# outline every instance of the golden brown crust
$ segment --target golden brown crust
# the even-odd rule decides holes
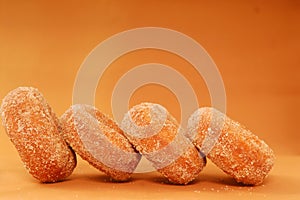
[[[239,123],[234,121],[215,109],[211,108],[201,108],[193,114],[189,120],[187,136],[192,139],[194,144],[201,150],[210,142],[207,139],[211,133],[219,128],[221,130],[216,142],[207,154],[207,157],[226,173],[234,177],[235,180],[244,184],[255,185],[261,184],[273,166],[275,157],[272,150],[264,141],[260,139]],[[202,151],[207,151],[207,149]]]
[[[149,160],[157,170],[163,174],[171,182],[177,184],[186,184],[195,179],[202,170],[205,165],[205,158],[201,157],[197,150],[179,131],[179,126],[174,117],[173,117],[161,106],[157,104],[147,103],[143,103],[133,107],[124,118],[122,123],[122,127],[130,142],[135,146],[137,150]],[[147,137],[140,135],[143,131]],[[158,109],[156,115],[153,109]],[[152,120],[158,120],[154,124]],[[158,118],[162,118],[162,120],[153,118]],[[158,113],[162,111],[166,113]]]
[[[42,95],[37,89],[30,87],[19,87],[8,94],[3,100],[1,108],[2,118],[3,124],[10,139],[15,146],[23,162],[31,175],[42,182],[54,182],[62,180],[69,176],[72,172],[76,165],[76,158],[74,152],[71,150],[60,136],[59,131],[60,129],[58,120],[54,113]]]
[[[63,115],[60,119],[61,120],[63,137],[74,150],[77,153],[85,160],[89,162],[94,167],[110,176],[117,181],[125,181],[129,180],[141,157],[135,150],[123,134],[123,132],[114,121],[92,106],[78,104],[70,107]]]

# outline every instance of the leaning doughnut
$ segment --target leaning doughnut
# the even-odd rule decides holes
[[[42,95],[37,89],[30,87],[19,87],[8,94],[3,100],[1,108],[2,118],[3,124],[10,139],[15,146],[23,162],[31,175],[42,182],[56,182],[62,180],[71,174],[76,165],[76,158],[74,153],[67,145],[60,136],[59,132],[60,130],[59,123],[57,118]]]
[[[63,115],[60,119],[61,120],[63,137],[66,141],[83,159],[87,161],[93,166],[99,170],[104,172],[116,181],[124,181],[128,180],[135,169],[140,160],[141,155],[137,153],[123,134],[123,132],[114,121],[92,106],[80,104],[77,104],[70,107]]]
[[[175,119],[169,114],[165,108],[157,104],[147,103],[142,103],[131,108],[125,116],[122,122],[121,127],[131,143],[135,146],[137,150],[149,160],[157,170],[163,174],[171,182],[177,184],[187,184],[196,178],[206,164],[206,160],[199,153],[193,144],[188,141],[188,140],[179,129],[179,126]]]
[[[199,109],[193,113],[188,122],[188,130],[185,135],[190,138],[197,147],[214,163],[225,172],[233,177],[238,182],[249,185],[256,185],[261,184],[273,166],[275,157],[271,148],[262,140],[252,133],[239,123],[232,120],[224,114],[213,108],[204,107]]]

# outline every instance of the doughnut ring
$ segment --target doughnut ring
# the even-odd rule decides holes
[[[196,178],[202,170],[206,163],[205,157],[200,154],[195,147],[184,135],[174,117],[163,107],[161,105],[149,103],[142,103],[135,106],[128,111],[121,123],[121,127],[129,140],[142,155],[152,163],[153,167],[165,176],[171,183],[178,184],[187,184]]]
[[[2,121],[7,134],[17,150],[22,161],[30,174],[41,182],[55,182],[63,180],[72,173],[76,165],[76,157],[74,153],[65,142],[60,135],[60,125],[58,119],[42,95],[37,89],[30,87],[20,87],[10,92],[3,100],[1,107]]]
[[[258,185],[262,183],[264,179],[272,168],[274,164],[275,156],[272,150],[264,141],[260,139],[241,124],[231,119],[219,111],[213,108],[204,107],[197,110],[193,113],[189,119],[186,135],[194,144],[199,149],[215,164],[226,173],[230,175],[238,182],[248,185]]]
[[[130,179],[130,175],[132,174],[140,160],[141,156],[140,154],[136,152],[125,136],[123,132],[114,121],[102,113],[94,107],[89,105],[76,104],[70,107],[60,118],[62,126],[62,135],[65,140],[74,150],[78,154],[85,160],[89,162],[92,166],[105,173],[117,181],[126,181]]]

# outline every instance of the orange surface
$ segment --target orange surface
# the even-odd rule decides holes
[[[108,177],[97,171],[86,163],[80,160],[79,165],[71,176],[65,181],[53,184],[40,184],[25,172],[20,162],[13,158],[2,156],[2,159],[5,158],[5,162],[0,164],[1,169],[0,176],[1,180],[0,185],[0,198],[3,199],[95,199],[126,199],[162,199],[166,200],[193,199],[223,199],[227,200],[236,199],[290,199],[299,199],[300,193],[299,173],[298,172],[300,165],[300,158],[296,156],[280,156],[277,160],[277,164],[262,186],[250,187],[239,185],[217,168],[213,164],[209,163],[196,180],[190,184],[185,186],[181,186],[168,184],[164,178],[158,172],[142,173],[135,173],[131,182],[121,183],[114,183],[110,181]]]
[[[300,47],[300,2],[291,0],[271,1],[176,1],[62,1],[10,1],[0,0],[0,100],[10,91],[19,86],[33,86],[39,88],[59,116],[72,104],[72,90],[77,71],[84,59],[95,46],[112,35],[133,28],[149,26],[165,27],[179,31],[193,38],[205,48],[217,64],[225,85],[227,97],[227,114],[232,118],[244,124],[272,147],[278,157],[275,167],[264,185],[253,189],[232,185],[229,192],[220,188],[225,186],[217,181],[219,172],[210,164],[196,183],[185,187],[172,186],[159,183],[161,179],[155,174],[137,174],[132,182],[124,184],[104,183],[104,178],[81,162],[70,181],[48,185],[39,184],[26,174],[12,145],[1,127],[0,132],[0,197],[10,197],[29,199],[40,197],[52,197],[61,194],[65,197],[86,197],[166,199],[173,195],[178,198],[188,194],[195,198],[216,197],[221,194],[225,198],[249,198],[281,197],[285,195],[299,199],[297,191],[300,176],[298,170],[300,163],[299,131],[297,126],[300,110],[300,61],[299,57]],[[191,83],[196,91],[201,105],[210,105],[208,90],[200,76],[194,75],[192,67],[184,60],[170,53],[154,50],[140,50],[123,56],[111,64],[99,83],[96,96],[96,106],[108,114],[112,113],[110,105],[112,89],[121,75],[136,65],[151,62],[166,64],[181,72]],[[175,117],[180,118],[179,100],[168,89],[155,85],[147,85],[136,91],[130,101],[130,106],[142,101],[153,101],[163,104]],[[233,184],[227,178],[224,178],[227,185]],[[157,98],[158,91],[161,98]]]

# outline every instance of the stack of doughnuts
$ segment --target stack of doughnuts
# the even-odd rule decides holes
[[[155,169],[168,179],[170,183],[186,185],[195,179],[206,165],[206,157],[238,182],[249,185],[256,185],[261,184],[273,166],[275,157],[270,147],[238,122],[233,121],[224,114],[213,108],[201,108],[191,115],[186,132],[182,129],[175,119],[165,108],[158,104],[148,103],[142,103],[131,108],[125,115],[120,126],[113,120],[93,106],[80,104],[73,105],[58,119],[42,95],[37,89],[30,87],[20,87],[10,92],[3,100],[1,107],[2,121],[8,136],[16,148],[25,166],[31,175],[43,183],[60,181],[66,179],[73,171],[76,166],[76,153],[90,164],[116,181],[129,181],[142,156],[149,160]]]

